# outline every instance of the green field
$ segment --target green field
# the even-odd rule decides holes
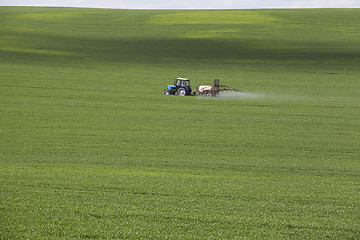
[[[0,239],[79,239],[84,238],[119,239],[360,239],[360,9],[252,10],[128,10],[14,7],[0,7]],[[245,91],[244,97],[216,98],[165,96],[162,91],[177,77],[189,77],[193,87],[200,84],[211,84],[214,78],[220,78],[220,83]]]

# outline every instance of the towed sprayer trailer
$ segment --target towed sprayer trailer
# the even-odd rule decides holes
[[[210,97],[215,97],[222,91],[231,91],[242,92],[228,86],[222,85],[219,84],[219,79],[214,79],[214,85],[201,85],[197,87],[195,93],[194,91],[194,95],[202,95]]]
[[[174,81],[174,85],[168,85],[167,89],[165,89],[164,94],[167,95],[178,95],[182,96],[189,95],[204,96],[211,97],[215,97],[222,91],[231,91],[242,92],[228,86],[222,85],[219,84],[219,79],[214,79],[214,85],[199,85],[194,92],[191,92],[192,90],[190,86],[190,80],[187,78],[178,78]]]

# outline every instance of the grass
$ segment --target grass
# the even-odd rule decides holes
[[[162,10],[119,10],[59,8],[1,7],[0,12],[0,115],[0,195],[0,239],[97,238],[147,239],[210,239],[290,239],[358,239],[360,234],[359,217],[360,167],[359,138],[360,134],[359,87],[360,18],[358,9],[172,11]],[[178,76],[192,78],[192,87],[219,78],[222,83],[251,94],[249,98],[212,99],[192,97],[164,96],[162,90]]]

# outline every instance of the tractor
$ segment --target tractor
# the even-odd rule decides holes
[[[192,89],[190,85],[190,80],[187,78],[178,78],[174,80],[174,85],[168,85],[164,92],[165,95],[178,95],[180,96],[191,95],[192,91]]]

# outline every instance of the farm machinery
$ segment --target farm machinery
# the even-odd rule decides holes
[[[174,85],[168,85],[168,86],[164,93],[166,95],[180,95],[178,96],[193,95],[200,96],[215,97],[222,91],[231,91],[242,92],[240,91],[235,89],[228,86],[222,85],[219,84],[219,79],[214,79],[214,84],[212,85],[201,85],[197,86],[195,91],[193,92],[192,93],[192,88],[190,86],[190,80],[187,78],[178,78],[174,81]]]
[[[166,95],[178,95],[180,96],[191,95],[192,91],[192,89],[190,86],[190,80],[187,78],[177,78],[174,82],[174,84],[172,85],[168,85],[167,88],[164,93]]]
[[[222,85],[219,84],[219,79],[214,79],[214,85],[201,85],[196,88],[196,91],[192,94],[195,95],[201,95],[209,97],[216,97],[220,92],[225,91],[231,91],[242,92],[228,86]]]

